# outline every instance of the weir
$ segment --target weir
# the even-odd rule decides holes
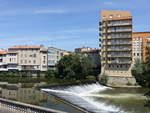
[[[93,113],[121,113],[121,111],[120,109],[116,107],[111,105],[106,105],[108,104],[103,101],[98,101],[94,98],[93,97],[93,96],[97,96],[96,93],[96,92],[100,92],[108,89],[112,89],[112,88],[104,86],[98,83],[94,83],[92,84],[88,84],[84,85],[74,86],[60,87],[48,89],[40,89],[43,91],[60,98],[74,105],[78,106],[78,107]]]

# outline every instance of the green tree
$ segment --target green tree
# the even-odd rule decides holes
[[[58,73],[57,77],[65,79],[73,79],[77,80],[87,78],[85,77],[91,74],[92,74],[94,65],[93,61],[89,58],[83,55],[68,55],[66,56],[65,56],[59,61],[57,65]]]
[[[147,62],[143,62],[139,60],[137,60],[133,68],[132,69],[132,74],[135,78],[138,84],[142,86],[142,87],[146,87],[150,88],[150,48],[147,48],[148,54],[146,61]],[[148,103],[147,101],[146,106],[149,106],[150,108],[150,91],[145,94],[148,98]]]

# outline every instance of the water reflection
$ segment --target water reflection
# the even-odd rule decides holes
[[[17,101],[30,104],[37,105],[49,108],[54,109],[60,110],[73,113],[83,113],[74,108],[59,101],[59,100],[52,96],[47,94],[48,93],[42,92],[40,91],[35,88],[33,84],[33,87],[22,87],[22,85],[11,84],[7,84],[9,85],[0,86],[0,97],[3,98]]]

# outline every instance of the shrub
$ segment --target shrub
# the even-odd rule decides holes
[[[100,83],[104,85],[106,85],[108,81],[108,76],[104,74],[103,73],[100,77]]]

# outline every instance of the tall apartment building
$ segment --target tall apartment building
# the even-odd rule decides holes
[[[148,55],[147,50],[148,45],[150,48],[150,32],[133,32],[132,37],[132,51],[133,49],[132,53],[133,59],[133,63],[135,63],[137,59],[141,60],[146,61],[147,55],[147,53]]]
[[[48,69],[50,70],[54,70],[56,66],[56,65],[61,58],[66,55],[69,55],[70,53],[70,52],[56,48],[52,47],[49,47],[48,50]]]
[[[44,47],[40,46],[15,46],[8,48],[8,57],[11,57],[8,60],[10,65],[7,67],[11,66],[10,67],[14,66],[15,68],[15,65],[18,70],[26,71],[30,70],[31,71],[46,71],[47,69],[47,51]]]
[[[101,40],[101,74],[105,74],[109,76],[116,77],[132,77],[131,72],[132,54],[132,16],[130,12],[126,11],[113,11],[105,10],[101,12],[101,16],[100,29],[99,29],[101,33],[100,32]]]

